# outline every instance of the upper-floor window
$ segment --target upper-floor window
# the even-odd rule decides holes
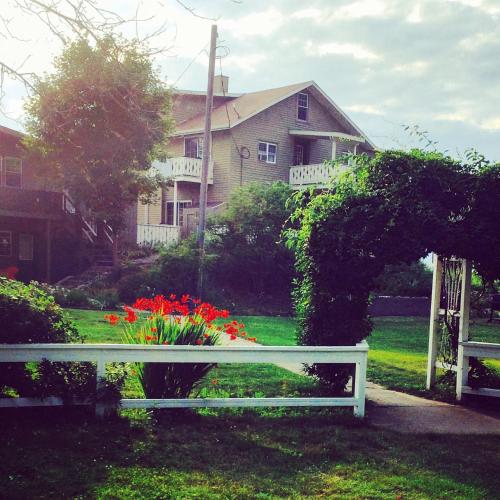
[[[297,102],[297,117],[299,120],[306,121],[308,120],[309,97],[308,94],[304,93],[298,93]]]
[[[258,159],[267,163],[276,164],[277,150],[277,145],[273,143],[263,142],[258,142]]]
[[[21,159],[13,157],[4,157],[2,160],[2,169],[3,185],[10,187],[16,187],[20,188],[22,185],[22,164]]]
[[[203,155],[203,137],[191,137],[189,138],[185,138],[184,142],[185,150],[185,157],[196,158],[202,159]]]

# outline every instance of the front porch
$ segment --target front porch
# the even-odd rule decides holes
[[[365,142],[365,138],[358,136],[353,136],[345,133],[324,131],[290,130],[289,133],[295,140],[294,160],[296,164],[291,166],[289,172],[289,184],[294,189],[301,189],[309,187],[319,188],[326,188],[331,178],[339,174],[348,168],[348,161],[342,162],[351,153],[356,155],[358,145]],[[331,153],[329,157],[325,157],[321,163],[309,163],[309,155],[307,154],[307,146],[316,140],[329,141],[331,144],[329,149]],[[338,164],[334,165],[326,163],[330,160],[336,160]]]

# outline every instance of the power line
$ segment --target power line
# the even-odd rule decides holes
[[[206,53],[207,46],[208,46],[210,42],[207,42],[203,47],[192,59],[179,76],[175,81],[173,85],[175,87],[176,85],[179,81],[189,69],[196,60],[201,54],[201,53],[205,51]]]

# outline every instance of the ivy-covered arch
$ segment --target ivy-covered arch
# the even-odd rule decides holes
[[[296,207],[285,235],[289,246],[295,250],[298,276],[294,292],[294,297],[299,326],[298,341],[306,345],[352,345],[369,336],[372,327],[368,314],[369,296],[376,278],[387,264],[410,263],[433,252],[446,257],[454,256],[471,260],[479,273],[487,280],[500,278],[500,233],[498,229],[500,218],[500,164],[490,164],[477,154],[470,154],[465,162],[459,162],[440,153],[414,150],[410,152],[390,151],[378,153],[372,158],[362,156],[354,157],[353,168],[337,177],[330,189],[313,196],[309,193],[298,193],[294,201]],[[343,391],[350,375],[350,369],[339,366],[312,365],[307,369],[334,392]]]

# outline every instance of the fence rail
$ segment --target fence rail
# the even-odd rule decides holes
[[[363,417],[365,412],[365,393],[368,346],[366,341],[353,346],[225,346],[151,346],[116,344],[0,344],[0,362],[73,361],[87,361],[97,363],[98,387],[102,383],[105,373],[105,364],[112,362],[158,362],[181,363],[332,363],[355,364],[356,368],[352,397],[272,398],[210,398],[188,399],[122,399],[119,404],[124,408],[168,408],[191,407],[291,406],[353,406],[355,416]],[[63,404],[59,398],[46,398],[42,400],[30,398],[0,399],[0,407],[41,406],[57,406]],[[104,409],[99,403],[96,407],[96,413],[102,416]]]

